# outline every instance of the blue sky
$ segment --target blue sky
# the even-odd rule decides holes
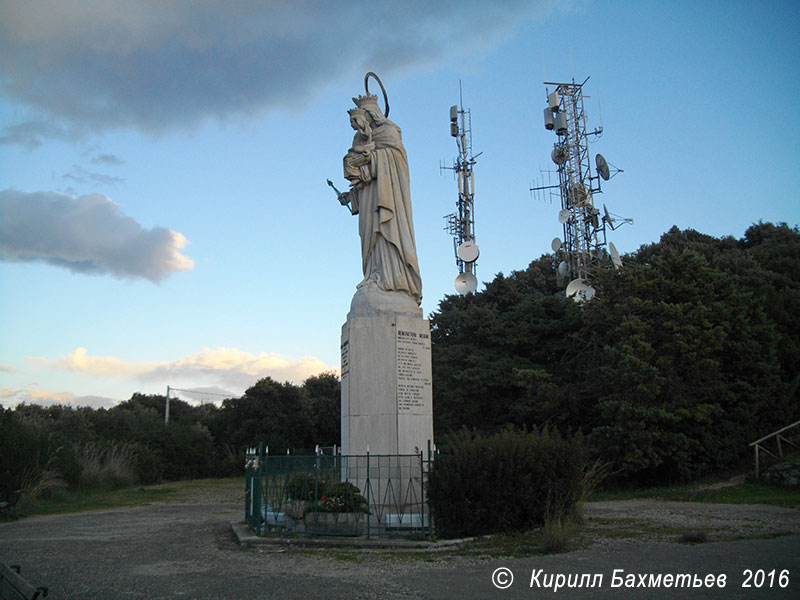
[[[479,282],[522,268],[549,250],[552,238],[560,234],[557,204],[528,193],[548,168],[554,136],[542,126],[546,81],[584,81],[589,127],[602,125],[605,133],[589,148],[625,171],[604,185],[600,199],[612,212],[635,220],[608,236],[623,255],[657,239],[672,226],[739,238],[757,220],[800,224],[800,197],[796,183],[800,153],[800,6],[795,2],[389,2],[367,12],[356,2],[238,2],[0,1],[0,10],[0,402],[109,406],[136,393],[165,393],[167,386],[238,395],[264,375],[292,382],[338,366],[340,331],[361,273],[356,220],[339,205],[324,181],[329,177],[344,190],[341,159],[353,139],[346,112],[369,70],[380,74],[409,156],[413,206],[426,316],[452,288],[457,269],[443,216],[454,211],[458,191],[449,166],[458,152],[448,127],[449,106],[458,102],[461,81],[464,106],[471,109],[474,153],[482,152],[475,167]],[[180,394],[188,400],[216,400],[220,397]]]

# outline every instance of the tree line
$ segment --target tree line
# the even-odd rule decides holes
[[[243,473],[245,447],[267,440],[273,452],[339,443],[340,384],[336,374],[325,373],[308,379],[301,385],[277,382],[269,378],[261,379],[239,398],[225,399],[220,406],[212,404],[194,405],[175,398],[170,398],[170,418],[168,426],[164,421],[166,396],[137,394],[110,409],[75,408],[59,405],[46,407],[22,404],[13,409],[0,409],[0,499],[15,490],[40,490],[44,487],[62,486],[106,489],[178,479],[238,475]]]
[[[715,237],[673,227],[660,240],[624,257],[624,269],[599,271],[595,283],[597,297],[581,306],[557,293],[552,254],[533,261],[527,269],[495,277],[482,292],[467,296],[447,296],[432,317],[435,430],[438,436],[464,427],[483,432],[499,431],[510,424],[523,429],[544,425],[565,432],[581,432],[592,455],[608,464],[616,479],[636,483],[658,483],[689,479],[737,465],[751,452],[748,443],[800,418],[800,232],[783,224],[758,223],[749,228],[742,239]]]
[[[440,448],[450,435],[465,429],[487,436],[512,428],[532,430],[543,426],[566,437],[579,432],[590,455],[607,465],[619,482],[654,483],[689,479],[737,465],[749,453],[748,443],[800,418],[800,232],[783,224],[757,223],[741,239],[713,237],[690,230],[670,229],[660,240],[626,256],[624,269],[600,271],[594,283],[598,296],[581,306],[566,298],[556,284],[553,255],[543,255],[524,270],[498,275],[480,292],[466,296],[446,296],[431,316],[435,431]],[[336,374],[325,373],[298,385],[261,378],[239,398],[226,399],[220,406],[170,399],[170,425],[163,424],[165,396],[137,394],[110,409],[23,405],[0,411],[0,498],[19,488],[33,488],[49,477],[71,486],[110,487],[174,479],[241,474],[245,447],[264,441],[272,452],[340,443],[340,383]]]

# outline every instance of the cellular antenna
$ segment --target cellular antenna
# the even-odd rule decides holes
[[[458,183],[457,211],[444,217],[446,224],[444,229],[453,236],[455,258],[459,273],[454,283],[457,292],[462,295],[473,293],[477,290],[476,268],[479,250],[475,240],[474,209],[474,199],[475,189],[473,168],[479,155],[472,155],[471,111],[463,108],[461,84],[459,82],[459,106],[450,106],[450,135],[456,139],[459,154],[452,167],[441,167],[439,168],[454,170]]]
[[[550,156],[558,173],[558,184],[533,187],[530,192],[543,192],[548,189],[552,197],[559,197],[561,207],[556,217],[563,230],[563,241],[550,244],[554,252],[558,283],[566,288],[566,295],[581,303],[587,301],[596,295],[592,283],[596,271],[601,268],[621,268],[622,262],[613,243],[607,251],[607,227],[612,230],[633,220],[612,217],[604,205],[602,213],[594,204],[594,196],[602,192],[601,184],[623,170],[613,167],[602,155],[596,154],[593,169],[587,145],[601,136],[603,130],[601,126],[591,131],[587,130],[583,90],[588,78],[581,83],[568,83],[546,82],[546,107],[544,111],[544,128],[556,134],[556,141]]]

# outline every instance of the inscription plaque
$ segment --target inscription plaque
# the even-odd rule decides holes
[[[398,412],[413,413],[430,412],[428,404],[431,397],[431,374],[425,366],[431,351],[430,334],[416,331],[411,331],[398,327],[396,337],[397,377],[397,406]]]

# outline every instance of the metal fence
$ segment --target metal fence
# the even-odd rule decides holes
[[[372,536],[429,537],[434,533],[426,494],[427,475],[433,462],[433,452],[405,455],[351,455],[315,453],[299,455],[270,455],[265,447],[249,448],[246,457],[246,497],[245,516],[249,525],[257,535]]]

